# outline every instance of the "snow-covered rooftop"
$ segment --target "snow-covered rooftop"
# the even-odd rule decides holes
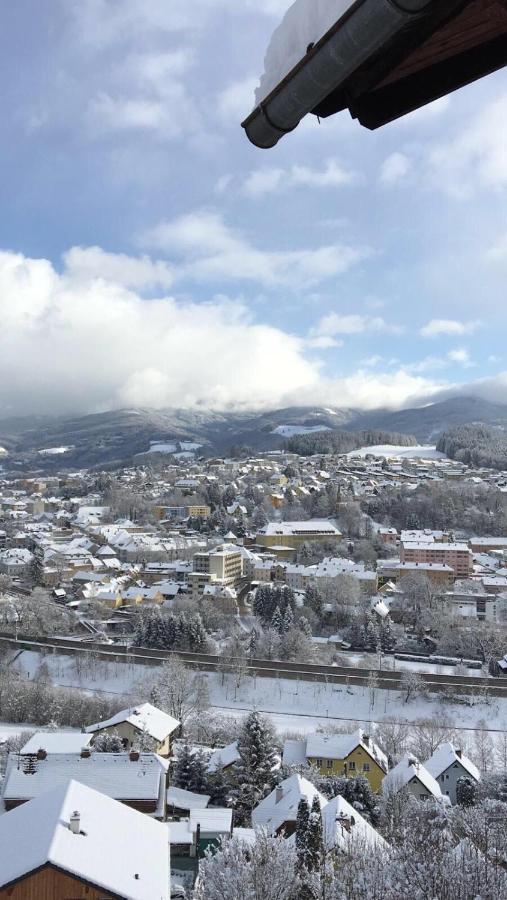
[[[94,732],[113,727],[125,722],[158,741],[162,741],[179,727],[179,722],[171,716],[149,703],[145,703],[135,707],[124,709],[107,720],[88,726],[86,732]]]
[[[176,808],[184,810],[203,809],[207,807],[210,800],[210,796],[191,792],[181,788],[171,786],[167,792],[167,804]]]
[[[93,736],[79,732],[59,731],[36,732],[23,747],[20,751],[22,755],[31,754],[35,754],[40,750],[44,750],[48,754],[65,754],[80,753],[81,748],[89,746]]]
[[[321,808],[327,803],[326,798],[306,779],[296,774],[286,779],[256,806],[252,813],[252,824],[257,827],[263,826],[271,833],[276,833],[284,823],[296,821],[298,805],[302,798],[306,798],[310,807],[316,795],[319,799]]]
[[[167,827],[76,781],[71,780],[0,817],[0,887],[3,887],[48,864],[97,886],[105,892],[131,900],[169,900],[169,858],[167,840]],[[70,819],[74,812],[79,812],[79,834],[70,830]]]
[[[437,748],[425,765],[426,770],[436,779],[448,769],[454,765],[460,764],[474,780],[479,781],[481,777],[479,770],[460,750],[456,750],[453,744],[449,742],[445,742]]]
[[[402,790],[414,778],[418,779],[423,786],[437,799],[442,799],[443,797],[439,784],[426,768],[417,759],[411,755],[405,755],[395,767],[389,771],[383,780],[383,791],[385,792]]]
[[[36,760],[34,767],[35,771],[27,771],[27,764],[15,754],[10,754],[3,784],[2,796],[4,800],[29,800],[73,779],[115,799],[124,800],[148,800],[159,803],[162,779],[165,779],[166,768],[163,760],[154,754],[142,753],[137,761],[132,761],[128,753],[101,753],[93,752],[87,758],[78,754],[56,754],[47,756],[45,760]]]

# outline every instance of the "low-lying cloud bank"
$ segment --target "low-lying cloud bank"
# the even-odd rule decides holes
[[[142,290],[155,289],[163,294],[172,282],[172,270],[163,262],[106,253],[99,248],[73,249],[64,257],[64,268],[60,274],[48,260],[35,260],[10,252],[0,253],[0,416],[40,413],[82,413],[129,406],[168,407],[205,407],[213,409],[264,409],[293,404],[322,404],[365,408],[400,407],[422,402],[450,391],[449,384],[433,382],[403,370],[384,374],[363,370],[344,378],[330,379],[322,376],[320,363],[304,338],[256,321],[243,303],[220,296],[200,304],[167,296],[156,299],[143,299]],[[506,397],[507,375],[475,383],[474,392],[497,399]],[[465,388],[453,387],[455,393]]]

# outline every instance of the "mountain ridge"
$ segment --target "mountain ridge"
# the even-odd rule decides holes
[[[413,435],[422,443],[436,443],[441,434],[454,426],[477,423],[507,428],[507,404],[492,403],[473,396],[465,397],[460,396],[419,407],[393,411],[384,408],[368,411],[348,408],[311,406],[291,407],[259,412],[218,412],[207,410],[128,408],[79,416],[43,417],[10,417],[0,421],[0,446],[8,450],[10,462],[45,470],[119,465],[129,463],[136,457],[147,453],[151,443],[189,441],[200,444],[204,454],[228,452],[232,446],[247,446],[255,451],[281,448],[285,446],[284,432],[289,428],[355,431],[378,430]],[[70,448],[65,452],[53,455],[41,455],[40,451],[56,447]]]

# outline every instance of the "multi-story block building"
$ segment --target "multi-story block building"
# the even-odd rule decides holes
[[[450,566],[453,570],[456,578],[467,578],[473,571],[473,554],[466,543],[422,542],[402,542],[400,552],[400,559],[402,563],[430,563]]]

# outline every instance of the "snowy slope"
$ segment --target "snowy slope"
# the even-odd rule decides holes
[[[272,37],[264,61],[265,69],[255,96],[256,105],[262,101],[305,55],[310,43],[316,43],[338,20],[353,4],[354,0],[296,0],[288,10]]]
[[[445,453],[438,452],[434,446],[410,446],[378,445],[358,449],[347,454],[349,458],[358,457],[364,458],[367,455],[371,455],[384,458],[391,457],[396,457],[402,459],[446,459]]]
[[[316,432],[331,431],[330,427],[323,425],[312,426],[292,425],[279,425],[271,433],[288,438],[298,435],[316,433]]]

